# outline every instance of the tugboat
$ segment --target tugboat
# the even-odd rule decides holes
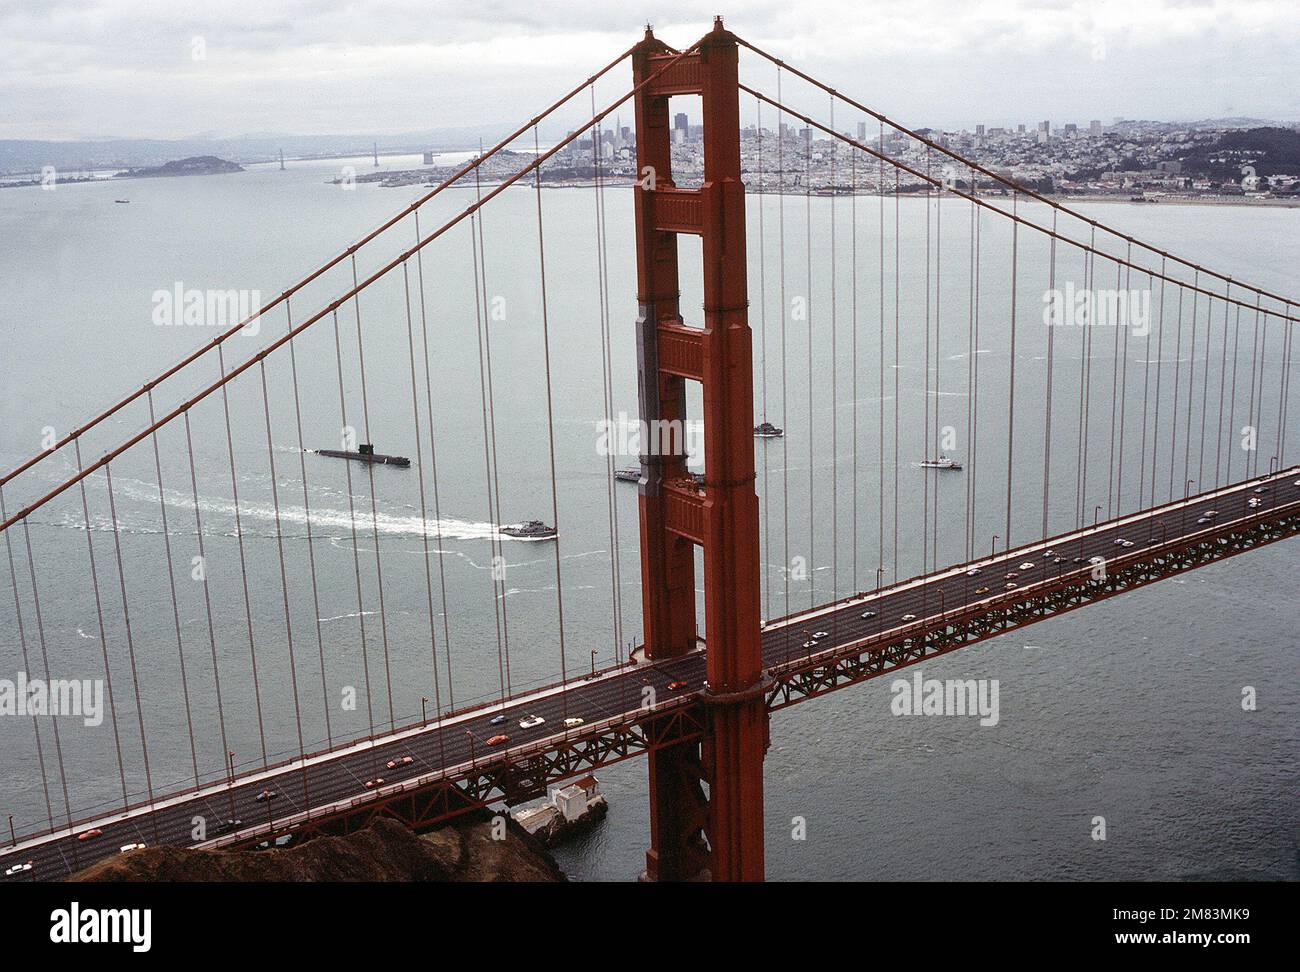
[[[961,463],[955,459],[947,457],[944,453],[940,453],[937,459],[927,459],[923,460],[918,464],[923,468],[929,468],[959,470],[962,468]]]
[[[754,427],[754,433],[755,437],[764,438],[774,438],[783,436],[783,429],[775,426],[769,422],[765,421]]]
[[[629,467],[615,470],[614,477],[617,481],[634,483],[639,482],[641,475],[641,471],[639,467]]]
[[[387,464],[405,468],[410,467],[410,459],[406,457],[380,454],[375,453],[372,444],[364,443],[358,446],[358,451],[354,452],[339,450],[316,450],[320,455],[375,464]]]
[[[549,526],[538,520],[530,520],[521,524],[502,527],[500,531],[503,535],[517,539],[529,541],[537,541],[555,539],[559,532],[553,527]]]

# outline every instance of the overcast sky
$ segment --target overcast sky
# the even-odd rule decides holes
[[[0,0],[0,138],[177,137],[205,133],[386,133],[523,120],[637,39],[647,19],[668,43],[687,45],[708,29],[714,12],[725,14],[729,28],[859,99],[909,124],[955,127],[1051,119],[1055,124],[1116,116],[1178,120],[1240,115],[1292,120],[1300,118],[1300,7],[1295,0],[937,0],[711,0],[614,0],[455,0]],[[752,76],[774,91],[774,72],[753,63]],[[615,79],[630,87],[626,68]],[[613,83],[598,94],[615,96]]]

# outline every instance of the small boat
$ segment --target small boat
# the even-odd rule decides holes
[[[316,450],[318,454],[331,457],[376,464],[386,464],[405,468],[410,466],[410,459],[406,457],[374,453],[373,444],[364,443],[358,446],[358,451],[330,450]]]
[[[517,539],[535,541],[555,539],[559,532],[553,527],[549,526],[538,520],[531,520],[521,524],[501,527],[500,531],[503,535]]]
[[[941,452],[937,459],[929,459],[923,460],[918,464],[923,468],[947,469],[958,470],[962,468],[961,463],[955,459],[948,457]]]
[[[131,200],[125,199],[116,199],[113,201],[117,204],[129,204]]]
[[[774,437],[783,437],[783,429],[775,426],[769,422],[765,421],[754,427],[754,435],[761,438]]]
[[[627,468],[615,470],[614,477],[617,481],[634,483],[639,482],[641,475],[641,471],[639,467],[631,467]]]

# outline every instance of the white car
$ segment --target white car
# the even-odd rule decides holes
[[[1044,556],[1050,558],[1056,557],[1057,555],[1055,551],[1050,549],[1044,551]]]
[[[1126,541],[1122,538],[1115,538],[1113,541],[1113,545],[1118,546],[1123,546]]]
[[[584,724],[585,720],[580,717],[571,717],[564,719],[564,725],[569,728],[579,726]]]
[[[907,622],[915,621],[917,618],[916,614],[909,613],[903,615],[901,619],[902,621]]]
[[[29,861],[22,863],[13,865],[4,872],[6,877],[32,870],[33,866],[33,862]]]
[[[876,616],[876,612],[869,610],[864,612],[859,616],[863,619],[869,619]]]
[[[1261,505],[1261,501],[1257,497],[1253,497],[1248,500],[1248,506],[1251,508],[1257,508]]]
[[[829,637],[828,633],[824,631],[818,631],[813,633],[813,638],[819,640]]]
[[[520,729],[528,729],[542,724],[546,721],[543,717],[536,715],[530,715],[519,722]]]
[[[967,570],[966,573],[967,576],[978,576],[981,572],[981,568],[974,567]]]
[[[1099,556],[1096,556],[1089,558],[1089,564],[1097,565],[1105,563],[1105,559]]]
[[[127,853],[135,850],[144,849],[147,845],[143,842],[138,842],[134,843],[131,843],[124,845],[120,848],[120,853]]]
[[[1135,544],[1133,541],[1125,539],[1126,540],[1122,540],[1121,545],[1126,548],[1132,548]]]
[[[1026,561],[1019,565],[1019,570],[1023,571],[1033,569],[1035,565],[1031,562]]]

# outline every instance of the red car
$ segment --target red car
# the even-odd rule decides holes
[[[84,841],[93,839],[102,836],[102,830],[98,828],[92,828],[77,835],[77,839],[80,841]]]
[[[394,769],[404,765],[409,765],[413,763],[413,757],[408,755],[388,761],[386,765],[387,769]]]
[[[499,734],[491,736],[487,741],[487,745],[492,746],[503,744],[509,741],[509,736],[504,734]]]
[[[365,782],[365,788],[370,789],[383,785],[385,781],[381,776]]]
[[[690,684],[684,680],[675,680],[668,683],[667,689],[671,691],[675,691],[687,688]]]

